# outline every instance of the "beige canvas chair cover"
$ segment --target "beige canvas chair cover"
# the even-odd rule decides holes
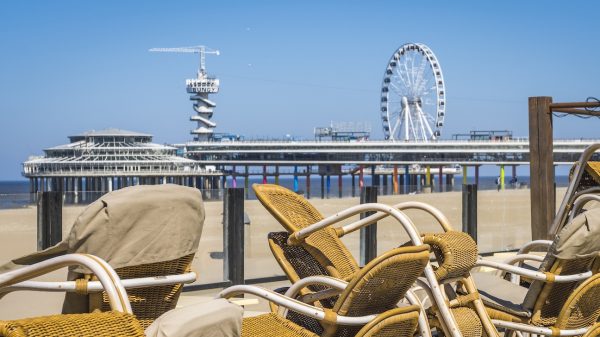
[[[126,188],[106,194],[86,208],[77,218],[67,238],[53,247],[16,259],[0,268],[0,270],[14,269],[20,265],[32,264],[56,256],[72,253],[84,253],[96,255],[107,261],[114,269],[173,260],[196,252],[204,223],[205,214],[201,194],[198,189],[169,184],[163,185],[143,185]],[[71,298],[82,298],[82,296],[68,296],[62,311],[69,312],[79,312],[87,310],[87,304],[69,303]],[[78,275],[87,272],[79,268],[69,269],[68,280],[74,280]]]

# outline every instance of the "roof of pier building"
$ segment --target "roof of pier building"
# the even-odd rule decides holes
[[[202,175],[207,172],[195,161],[177,155],[177,148],[170,146],[152,143],[152,135],[141,133],[111,128],[97,131],[93,130],[69,137],[70,143],[44,149],[44,156],[31,157],[23,163],[23,175],[27,177],[46,176],[127,176],[142,175],[149,176],[172,175]]]

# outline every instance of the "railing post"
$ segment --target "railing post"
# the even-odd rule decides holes
[[[373,259],[377,256],[377,223],[375,222],[360,229],[360,264],[363,266]],[[370,203],[377,203],[377,186],[366,186],[361,189],[360,202],[361,204]],[[369,216],[376,212],[367,212],[360,215],[361,219]]]
[[[244,284],[244,188],[226,188],[223,203],[223,233],[224,255],[223,265],[224,273],[224,277],[234,285],[240,284]]]
[[[37,211],[37,249],[42,250],[52,246],[58,243],[62,240],[62,206],[63,202],[62,197],[62,193],[58,191],[50,191],[46,192],[38,192]]]
[[[462,184],[462,231],[467,233],[477,242],[477,184]]]
[[[552,99],[551,97],[529,97],[529,139],[530,161],[530,184],[531,206],[531,227],[533,240],[543,239],[547,239],[549,234],[549,229],[554,219],[555,213],[554,178],[553,151],[553,137],[552,112],[550,106]]]

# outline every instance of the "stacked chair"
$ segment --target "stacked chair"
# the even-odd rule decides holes
[[[356,206],[329,217],[325,218],[304,198],[281,186],[264,184],[253,186],[258,199],[286,230],[287,232],[269,233],[269,245],[276,259],[290,280],[294,284],[305,278],[320,275],[347,280],[360,270],[358,264],[339,238],[362,227],[388,216],[393,216],[409,235],[411,241],[402,246],[428,244],[437,258],[438,265],[434,267],[430,262],[425,268],[423,275],[426,281],[420,279],[417,283],[426,290],[432,301],[432,308],[426,313],[422,310],[419,325],[421,336],[431,336],[430,327],[434,327],[448,336],[497,336],[497,332],[487,314],[470,275],[470,270],[477,262],[477,247],[474,241],[464,233],[453,231],[448,221],[441,212],[425,204],[413,202],[390,206],[378,204],[365,204]],[[405,209],[418,209],[430,213],[443,228],[443,232],[421,235],[406,215],[400,211]],[[354,223],[335,228],[330,226],[350,217],[368,211],[378,212]],[[327,292],[325,288],[312,285],[300,291],[301,296],[311,298],[310,293]],[[331,308],[334,303],[322,300],[318,303],[325,308]],[[462,295],[455,291],[457,283],[462,290]]]

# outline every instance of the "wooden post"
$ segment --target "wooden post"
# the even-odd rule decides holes
[[[377,256],[377,223],[373,223],[360,229],[360,265],[363,266],[365,265]],[[361,204],[368,203],[377,203],[377,186],[366,186],[361,190],[360,201]],[[361,219],[369,216],[376,212],[367,212],[360,215]]]
[[[463,184],[462,191],[462,231],[467,233],[477,242],[477,184]]]
[[[62,193],[58,191],[38,192],[37,215],[37,249],[42,250],[52,246],[58,243],[62,240]]]
[[[552,113],[550,106],[552,99],[551,97],[529,97],[529,146],[530,152],[531,216],[532,240],[549,239],[549,229],[553,221],[555,215],[555,211],[553,151],[553,136]]]
[[[223,265],[224,277],[231,282],[231,285],[244,284],[244,188],[226,188],[223,203],[223,227],[224,258]]]

